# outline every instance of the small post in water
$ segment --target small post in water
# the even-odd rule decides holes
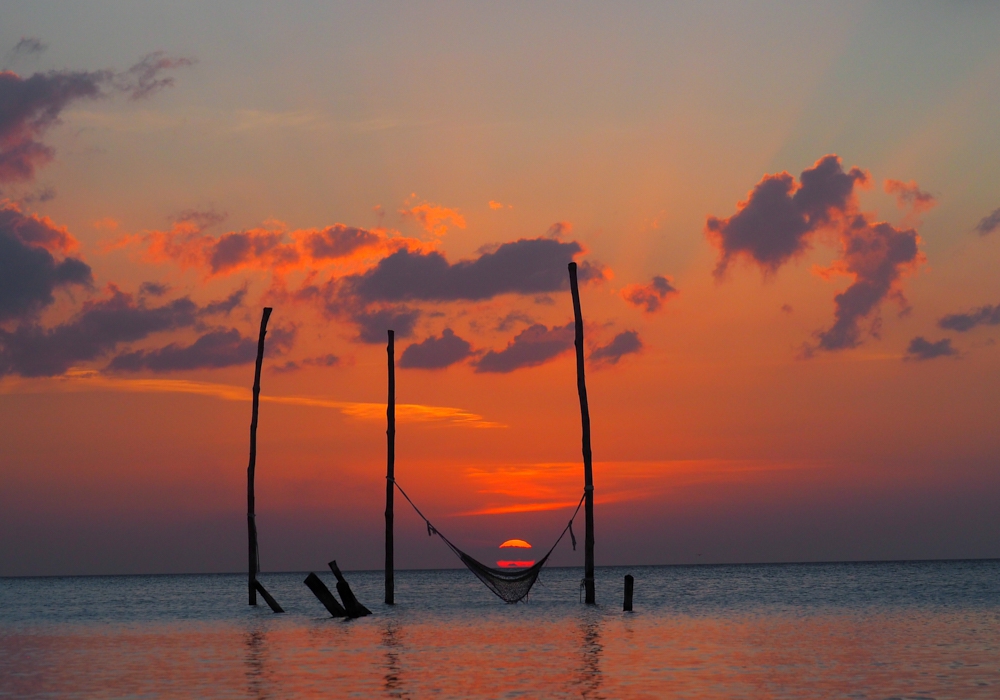
[[[632,575],[625,575],[624,580],[624,598],[623,611],[629,612],[633,612],[633,593],[634,579]]]
[[[260,385],[260,380],[267,323],[272,312],[272,307],[264,307],[260,327],[253,388],[252,409],[252,418],[250,428],[250,448],[248,470],[248,552],[249,556],[248,575],[249,605],[256,606],[258,585],[256,575],[259,571],[257,532],[255,521],[255,502],[254,483],[256,456],[256,439],[258,420]]]
[[[575,344],[577,364],[577,380],[582,422],[582,449],[584,466],[585,486],[585,603],[591,605],[596,604],[594,577],[594,494],[590,432],[590,419],[584,368],[584,332],[577,277],[577,264],[571,261],[568,266],[574,310],[575,326]]]
[[[385,524],[385,604],[394,605],[394,572],[393,527],[394,466],[395,412],[394,348],[394,330],[388,330],[388,343],[387,347],[388,363],[387,435],[387,468]]]

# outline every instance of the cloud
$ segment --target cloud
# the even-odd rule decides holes
[[[421,342],[409,345],[403,353],[400,360],[400,367],[407,368],[432,369],[442,369],[465,359],[471,355],[471,346],[469,342],[456,335],[450,328],[445,328],[440,337],[430,336]]]
[[[61,374],[77,363],[93,360],[113,350],[120,344],[140,340],[154,333],[193,326],[198,318],[199,307],[186,296],[158,307],[146,307],[142,302],[136,303],[130,295],[111,286],[109,298],[85,302],[81,311],[67,322],[48,329],[33,323],[23,323],[12,332],[0,331],[0,375],[17,374],[24,376],[52,376]]]
[[[809,249],[809,235],[829,224],[834,215],[847,209],[852,200],[854,185],[867,183],[868,175],[856,167],[845,173],[842,168],[840,158],[835,155],[828,155],[817,161],[814,167],[801,172],[799,186],[788,172],[765,176],[754,188],[746,201],[739,203],[737,213],[726,219],[707,217],[706,233],[721,254],[714,273],[720,278],[734,259],[743,258],[759,265],[766,274],[774,273],[784,263]]]
[[[208,277],[228,275],[247,270],[258,270],[271,273],[279,278],[294,270],[317,271],[324,269],[332,262],[354,268],[372,258],[378,258],[401,249],[421,249],[426,245],[415,239],[393,236],[383,230],[368,230],[337,223],[327,227],[290,230],[280,221],[270,221],[259,227],[224,233],[218,236],[207,233],[207,229],[221,222],[223,215],[211,211],[203,212],[191,211],[175,219],[170,229],[163,231],[149,231],[138,236],[130,236],[111,245],[117,247],[128,245],[141,247],[144,261],[154,263],[173,262],[183,269],[198,269]]]
[[[558,221],[550,226],[546,233],[546,236],[552,238],[560,238],[564,236],[571,235],[573,230],[573,226],[571,222],[567,221]]]
[[[668,298],[679,293],[666,277],[659,275],[653,277],[652,282],[647,285],[630,285],[624,288],[621,293],[626,302],[643,310],[648,313],[653,313],[661,309]]]
[[[483,300],[503,294],[538,294],[568,289],[567,264],[584,249],[578,243],[539,238],[518,240],[498,246],[495,251],[485,252],[477,258],[449,263],[443,254],[435,251],[423,252],[400,250],[379,261],[377,265],[362,274],[346,277],[344,281],[345,292],[365,302],[417,300],[430,301]],[[580,267],[580,280],[602,279],[605,272],[598,266],[584,262]]]
[[[91,268],[79,258],[69,257],[58,260],[53,254],[75,249],[77,243],[64,228],[56,226],[48,218],[23,214],[15,204],[0,202],[0,322],[26,318],[53,303],[55,289],[72,285],[89,286],[92,282]]]
[[[351,319],[358,327],[359,331],[357,339],[366,343],[379,343],[387,341],[387,330],[393,330],[396,337],[403,338],[411,336],[414,326],[420,315],[420,311],[405,306],[395,307],[389,307],[370,309],[365,308],[353,310],[350,315]]]
[[[905,359],[921,361],[933,359],[940,357],[951,356],[957,355],[957,351],[951,346],[951,340],[947,338],[934,342],[926,340],[921,335],[912,339],[907,349],[907,355]]]
[[[308,366],[327,367],[337,366],[340,362],[340,358],[332,353],[320,356],[306,359],[301,362]]]
[[[988,235],[998,228],[1000,228],[1000,208],[997,209],[979,221],[975,228],[978,233],[983,236]]]
[[[489,351],[473,364],[477,372],[508,373],[521,368],[541,365],[572,348],[574,341],[574,324],[570,323],[564,326],[549,328],[541,324],[535,324],[516,335],[502,351]]]
[[[81,310],[69,320],[50,328],[45,328],[34,322],[23,322],[13,331],[0,330],[0,376],[14,374],[29,377],[61,375],[78,363],[92,361],[112,352],[122,345],[144,339],[156,333],[174,331],[190,327],[201,328],[203,318],[232,310],[234,302],[242,300],[245,290],[238,290],[225,299],[200,307],[188,297],[182,297],[154,307],[147,306],[143,297],[136,301],[132,296],[111,285],[108,298],[85,301]],[[201,337],[193,349],[171,345],[158,351],[131,352],[132,360],[120,360],[116,368],[126,368],[122,363],[143,363],[149,368],[179,366],[183,361],[193,362],[196,356],[222,358],[226,351],[223,340],[233,341],[232,334],[223,338],[216,330]],[[284,329],[279,327],[268,333],[269,345],[280,353],[290,346],[294,337],[294,329]],[[207,367],[223,365],[203,364]]]
[[[235,291],[224,299],[207,304],[202,310],[202,315],[210,315],[219,314],[228,315],[236,308],[242,305],[247,293],[247,288],[245,285],[240,289]]]
[[[0,394],[46,392],[55,389],[62,391],[117,391],[133,393],[181,393],[208,397],[228,401],[251,402],[252,391],[247,387],[188,380],[157,378],[127,379],[89,371],[71,373],[59,378],[57,385],[45,380],[24,381],[12,384],[0,382]],[[480,415],[455,407],[396,403],[397,421],[406,423],[431,422],[473,428],[506,428],[503,424],[486,420]],[[385,404],[343,401],[319,396],[284,396],[265,393],[260,396],[261,402],[315,408],[325,408],[337,410],[346,417],[361,420],[385,422]]]
[[[163,77],[163,72],[190,63],[188,59],[174,59],[158,53],[148,55],[125,73],[117,74],[112,71],[50,71],[23,78],[12,71],[0,71],[0,183],[32,180],[37,169],[52,160],[55,151],[40,140],[45,132],[59,121],[59,117],[68,105],[79,100],[103,98],[116,92],[124,92],[134,99],[142,98],[173,83],[172,78]]]
[[[915,181],[905,183],[901,181],[889,179],[885,181],[884,186],[886,192],[895,196],[899,207],[904,208],[911,207],[915,213],[925,211],[936,205],[936,199],[929,193],[921,190]]]
[[[39,39],[35,37],[22,36],[16,45],[9,53],[11,59],[15,61],[20,58],[37,55],[42,53],[49,47]]]
[[[818,343],[816,347],[825,350],[838,350],[852,348],[860,344],[862,337],[860,323],[873,314],[884,299],[891,296],[904,305],[905,298],[898,286],[899,280],[923,261],[919,248],[919,238],[913,229],[898,229],[887,223],[872,223],[860,214],[851,218],[841,233],[842,251],[841,259],[833,264],[834,271],[852,276],[855,280],[845,291],[835,296],[835,322],[828,330],[817,333]]]
[[[114,371],[132,371],[151,370],[157,372],[211,368],[220,368],[249,363],[256,359],[257,340],[245,337],[236,329],[219,329],[203,334],[192,345],[184,346],[172,343],[155,350],[142,350],[118,355],[108,364],[108,369]]]
[[[939,328],[961,332],[966,332],[980,325],[1000,325],[1000,305],[993,306],[986,305],[967,313],[957,314],[949,314],[941,318],[938,323]]]
[[[893,298],[905,307],[906,301],[900,285],[902,278],[924,261],[916,231],[910,228],[898,228],[884,222],[877,222],[858,210],[854,187],[868,182],[868,174],[856,167],[845,173],[837,155],[827,155],[801,174],[799,184],[787,173],[764,177],[751,193],[747,201],[739,204],[739,212],[728,219],[709,217],[705,232],[721,252],[715,273],[720,278],[734,259],[743,258],[760,266],[765,274],[773,274],[784,263],[808,249],[814,236],[824,229],[837,233],[842,255],[827,269],[821,271],[824,276],[842,274],[854,279],[847,289],[835,296],[835,320],[830,328],[816,333],[817,343],[803,347],[803,356],[809,357],[817,350],[841,350],[855,347],[862,342],[862,322],[871,318],[870,334],[877,335],[879,307],[886,298]],[[919,202],[920,192],[916,185],[899,183],[900,196]]]
[[[139,61],[124,72],[116,76],[116,87],[125,92],[134,100],[143,99],[165,88],[173,86],[175,82],[174,77],[163,75],[166,71],[194,65],[195,61],[188,58],[168,56],[164,51],[156,51],[143,56]]]
[[[590,359],[600,364],[617,364],[622,357],[628,354],[638,353],[644,345],[635,330],[628,330],[618,334],[606,345],[596,348],[590,355]]]
[[[160,297],[167,293],[170,289],[168,285],[154,282],[145,282],[140,285],[139,294]]]
[[[418,222],[424,230],[433,235],[440,237],[447,233],[449,224],[463,230],[467,226],[464,218],[457,210],[425,202],[408,208],[400,209],[399,213],[405,218],[411,218]]]
[[[488,205],[491,210],[512,209],[514,205],[505,204],[501,202],[493,200],[489,200]]]

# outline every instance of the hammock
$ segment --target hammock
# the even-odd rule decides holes
[[[543,566],[558,544],[568,531],[570,535],[573,549],[576,550],[576,540],[572,530],[572,524],[583,503],[585,494],[581,498],[569,522],[546,554],[529,568],[516,570],[504,570],[487,566],[461,550],[433,526],[394,479],[390,479],[398,490],[410,504],[419,517],[426,523],[429,536],[437,535],[459,558],[466,567],[496,595],[507,603],[516,603],[525,598],[536,581]]]

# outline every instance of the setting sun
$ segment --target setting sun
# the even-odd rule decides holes
[[[511,539],[502,543],[499,547],[502,548],[524,548],[528,549],[532,548],[532,545],[526,541],[521,539]]]

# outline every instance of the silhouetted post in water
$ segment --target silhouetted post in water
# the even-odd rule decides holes
[[[585,603],[596,604],[594,577],[594,494],[590,432],[590,420],[584,369],[584,332],[577,277],[577,266],[574,261],[568,264],[575,319],[575,342],[577,365],[577,381],[582,423],[582,449],[584,465],[585,487]]]
[[[631,612],[633,608],[632,602],[633,598],[633,593],[634,579],[632,575],[626,575],[624,578],[624,596],[623,611]]]
[[[260,593],[274,613],[283,613],[284,611],[274,598],[270,595],[259,581],[255,580],[254,585],[255,589]]]
[[[305,584],[314,594],[327,609],[333,617],[347,617],[347,612],[318,576],[314,573],[310,573],[304,581]]]
[[[249,573],[248,577],[249,605],[255,606],[257,602],[257,582],[256,575],[259,570],[257,531],[255,521],[255,502],[254,483],[256,456],[256,437],[258,421],[260,380],[267,323],[272,311],[272,307],[264,307],[260,327],[253,388],[252,417],[250,428],[250,448],[248,470],[248,516]]]
[[[395,402],[394,359],[394,330],[388,330],[388,343],[387,347],[388,363],[387,435],[387,470],[385,524],[385,604],[394,605],[393,513],[394,479]]]
[[[336,587],[349,617],[354,618],[370,615],[371,611],[358,601],[350,588],[335,560],[327,563],[337,579]]]

